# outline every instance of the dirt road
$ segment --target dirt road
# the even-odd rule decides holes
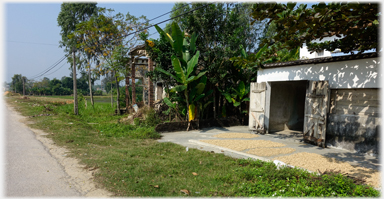
[[[4,112],[5,128],[5,146],[4,150],[5,156],[5,196],[10,197],[79,197],[83,196],[96,197],[109,197],[111,194],[101,189],[97,189],[95,185],[92,181],[92,173],[83,169],[84,166],[80,165],[76,159],[66,157],[66,150],[54,145],[53,141],[44,137],[44,132],[28,128],[23,122],[25,122],[25,118],[21,116],[11,107],[5,105],[5,103],[1,103]]]

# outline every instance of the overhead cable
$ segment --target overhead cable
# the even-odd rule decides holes
[[[30,79],[35,79],[40,77],[44,75],[50,71],[54,68],[57,67],[58,63],[59,64],[66,59],[66,55],[64,55],[60,60],[55,62],[55,64],[53,64],[53,65],[42,72],[36,75],[31,77],[32,78],[27,78]]]
[[[209,5],[214,4],[212,3],[208,3],[208,4],[201,6],[186,12],[176,16],[160,22],[146,27],[140,30],[136,31],[135,32],[120,36],[120,37],[110,40],[109,39],[109,43],[111,41],[117,40],[122,38],[127,37],[133,34],[135,34],[139,32],[141,32],[145,30],[160,24],[174,19],[182,16],[197,10],[208,6]],[[86,45],[89,47],[90,47],[87,43]]]
[[[60,66],[57,70],[53,71],[52,73],[46,74],[46,76],[50,75],[56,72],[60,69],[66,64],[68,63],[64,63],[64,64]]]
[[[20,43],[34,44],[41,45],[47,45],[58,46],[56,47],[60,46],[56,44],[40,43],[31,42],[17,41],[9,41],[9,40],[6,42]]]
[[[169,14],[178,10],[185,7],[191,5],[189,4],[193,4],[191,3],[184,5],[174,10],[172,10],[159,16],[152,19],[146,21],[145,23],[148,23],[150,21],[152,21],[161,17],[167,14]],[[132,28],[132,29],[144,24],[144,23],[142,23],[133,27]]]

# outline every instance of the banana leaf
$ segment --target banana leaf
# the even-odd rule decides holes
[[[186,85],[178,85],[174,87],[169,91],[174,92],[176,92],[174,91],[179,92],[183,91],[188,87]]]
[[[197,51],[195,55],[187,62],[187,72],[186,76],[188,77],[194,70],[194,69],[198,62],[199,55],[199,51]]]
[[[174,55],[172,55],[171,60],[172,60],[172,64],[177,75],[177,77],[181,80],[180,84],[181,83],[185,84],[187,79],[186,78],[186,77],[180,63],[179,59]]]
[[[172,47],[174,46],[174,42],[172,38],[169,34],[164,32],[158,25],[155,25],[156,30],[162,35],[164,35],[164,36],[168,41],[171,45]]]
[[[197,34],[195,33],[193,33],[191,37],[190,45],[190,49],[191,53],[194,53],[196,50],[196,46]]]
[[[169,72],[157,67],[155,67],[155,70],[157,70],[167,75],[172,77],[177,81],[180,83],[183,83],[181,79],[177,77],[170,73]]]
[[[182,58],[182,49],[183,45],[184,35],[180,28],[177,24],[178,23],[173,22],[171,26],[172,28],[172,37],[174,41],[174,43],[173,48],[178,57]]]
[[[165,96],[164,101],[169,107],[171,107],[175,109],[176,108],[176,104],[173,103],[169,100],[170,99],[166,97]]]

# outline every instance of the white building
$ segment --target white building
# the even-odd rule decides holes
[[[328,145],[366,153],[378,153],[379,147],[380,108],[379,81],[382,76],[379,72],[380,58],[379,53],[369,53],[358,55],[332,56],[331,52],[314,53],[310,54],[304,45],[300,52],[301,60],[288,62],[267,64],[258,70],[257,82],[251,83],[249,121],[249,130],[258,132],[271,133],[283,131],[287,132],[294,131],[303,133],[304,141],[312,142],[316,144],[324,146]]]

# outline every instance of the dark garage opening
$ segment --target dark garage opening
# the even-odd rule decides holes
[[[269,130],[271,133],[275,133],[279,131],[301,131],[302,134],[304,119],[305,103],[306,89],[308,81],[285,81],[283,82],[271,82],[270,114],[269,121]]]

